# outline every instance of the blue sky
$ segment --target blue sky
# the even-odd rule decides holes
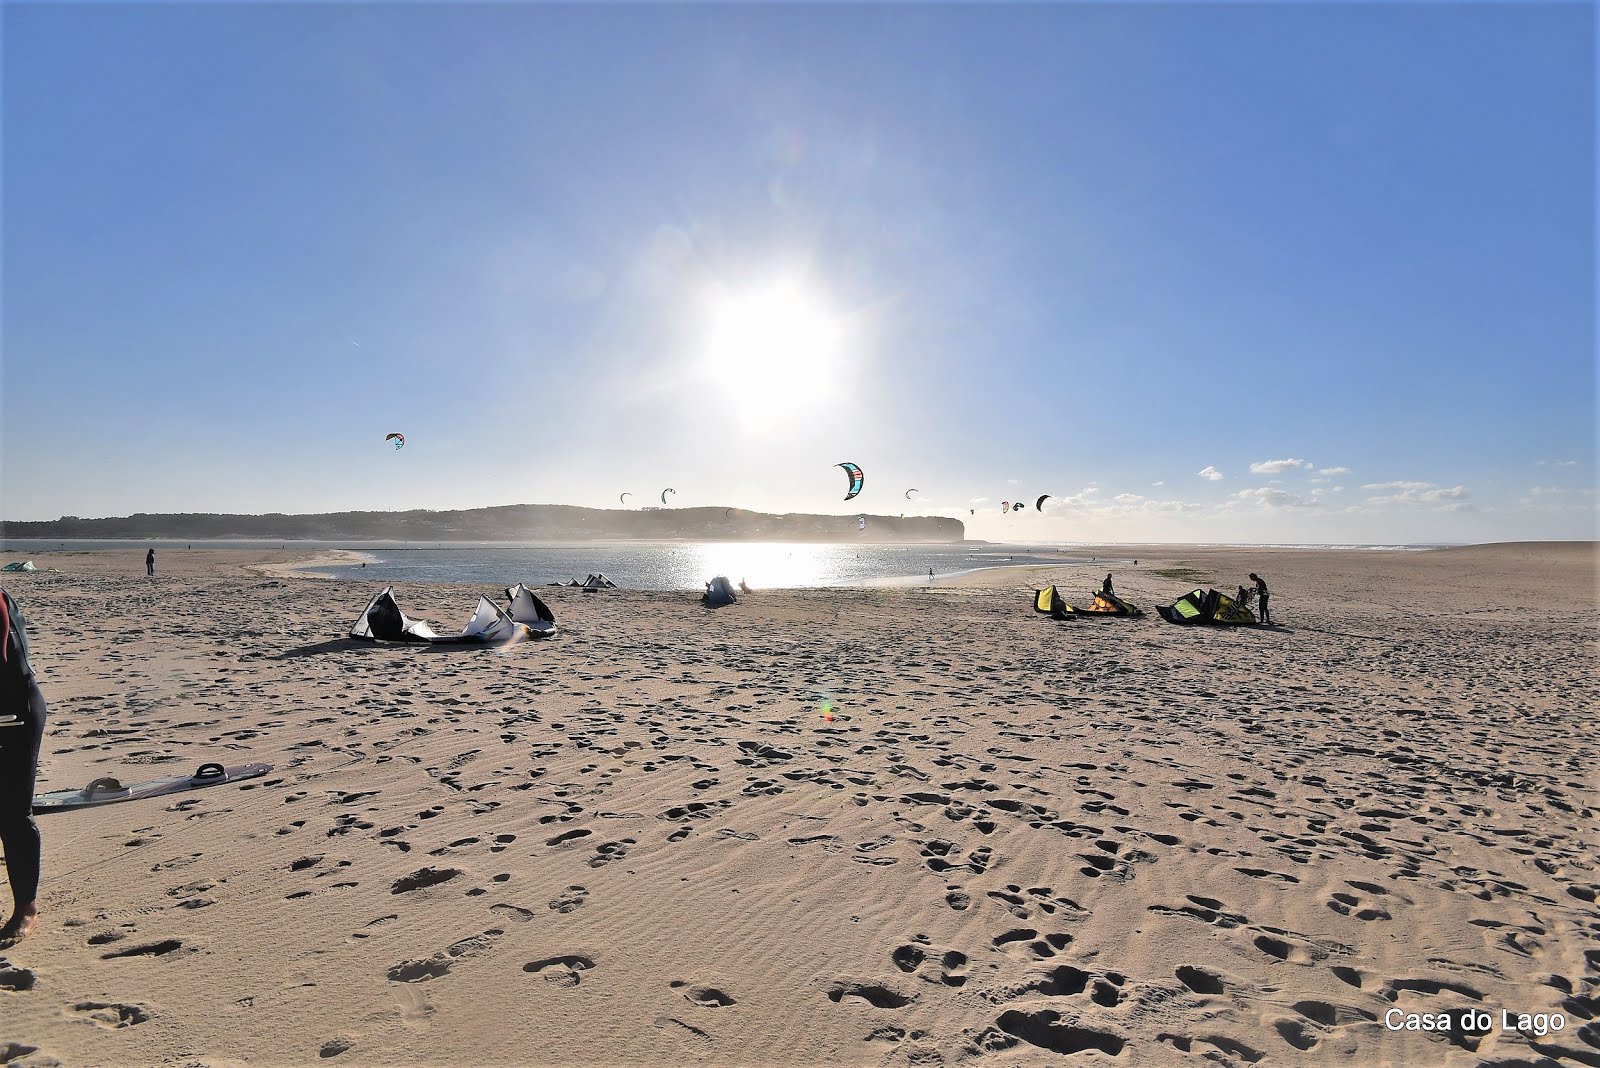
[[[863,511],[962,515],[973,537],[1037,540],[1454,541],[1595,535],[1594,13],[1590,5],[1320,4],[784,6],[22,5],[4,7],[4,361],[0,517],[23,519],[162,511],[307,511],[561,502],[600,506],[677,487],[675,503],[843,513],[841,459],[867,469]],[[1046,514],[1000,518],[1002,498],[1056,494]]]

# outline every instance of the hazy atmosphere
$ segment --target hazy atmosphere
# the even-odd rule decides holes
[[[1594,536],[1594,11],[1587,5],[780,6],[16,5],[4,9],[4,421],[0,519],[179,511],[251,512],[470,507],[521,502],[640,506],[674,486],[672,506],[959,516],[972,539],[1443,542]],[[1045,510],[1001,518],[1000,501],[1054,494]],[[865,468],[866,491],[846,506],[842,460]]]

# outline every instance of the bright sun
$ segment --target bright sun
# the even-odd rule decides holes
[[[713,303],[706,367],[713,378],[738,403],[757,407],[768,416],[792,413],[821,402],[834,386],[833,375],[842,353],[844,329],[820,298],[797,284],[785,283],[743,294],[720,294]]]

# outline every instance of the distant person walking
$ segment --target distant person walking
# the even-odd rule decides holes
[[[154,549],[152,548],[147,551],[146,562],[147,576],[153,576],[155,572],[155,556]]]
[[[1269,590],[1265,581],[1252,571],[1248,577],[1253,581],[1258,599],[1260,619],[1263,624],[1272,624],[1269,607]]]
[[[38,828],[32,816],[32,801],[47,709],[29,662],[24,617],[9,593],[0,588],[0,848],[4,849],[6,870],[12,896],[12,912],[0,930],[0,945],[27,936],[35,926],[42,845]]]
[[[934,571],[932,567],[930,567],[928,572],[928,576],[930,585],[934,578]]]

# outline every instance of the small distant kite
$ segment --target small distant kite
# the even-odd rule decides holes
[[[1042,513],[1043,509],[1043,502],[1052,496],[1048,494],[1043,494],[1038,497],[1036,501],[1036,510]]]
[[[630,492],[622,492],[619,497],[619,503],[626,505],[626,499],[633,494]]]
[[[850,462],[842,462],[834,465],[845,470],[849,479],[849,490],[844,500],[851,500],[861,492],[864,484],[864,473],[858,465]]]
[[[667,495],[671,494],[675,495],[676,491],[675,489],[670,487],[663,490],[660,496],[660,501],[663,506],[667,503]]]
[[[975,516],[975,509],[969,509],[969,515],[971,515]]]
[[[1025,506],[1025,502],[1018,501],[1012,505],[1012,512],[1021,511]]]
[[[1011,509],[1009,500],[1004,500],[1002,503],[1002,513],[1009,513]]]
[[[731,508],[725,508],[724,519],[731,518],[734,510]]]
[[[919,493],[919,490],[915,488],[911,488],[906,491],[905,496],[906,499],[912,499],[913,494]]]
[[[865,517],[858,517],[858,531],[863,532],[865,531],[867,524]]]
[[[403,434],[396,432],[385,435],[385,442],[393,441],[395,450],[403,449],[405,442],[405,438]]]

